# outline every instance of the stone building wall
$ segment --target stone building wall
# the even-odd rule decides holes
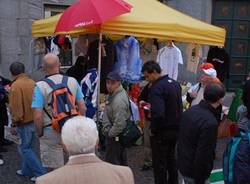
[[[0,72],[3,76],[10,77],[8,69],[11,63],[17,61],[23,62],[25,64],[27,72],[30,72],[32,69],[32,65],[29,60],[30,56],[30,46],[32,38],[31,33],[31,29],[32,21],[40,19],[44,17],[44,4],[52,4],[69,5],[76,0],[1,0],[0,3]]]

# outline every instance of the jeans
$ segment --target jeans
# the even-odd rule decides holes
[[[175,135],[171,136],[170,131],[169,133],[170,136],[166,137],[163,135],[151,136],[152,157],[153,162],[154,176],[155,184],[178,184],[178,173],[176,161],[176,157],[175,153],[177,140],[177,133],[172,133]]]
[[[32,176],[38,177],[46,173],[46,171],[43,167],[41,162],[36,152],[36,148],[38,143],[38,138],[36,132],[34,123],[33,123],[22,126],[18,127],[17,126],[17,131],[20,137],[21,144],[19,146],[19,153],[21,154],[22,158],[22,167],[21,169],[24,176],[25,176],[34,177]]]

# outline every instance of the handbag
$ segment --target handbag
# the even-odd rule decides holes
[[[222,121],[219,125],[218,129],[218,133],[217,137],[220,139],[221,138],[225,138],[230,137],[230,127],[232,124],[232,122],[226,117],[224,117]]]
[[[142,134],[140,130],[136,124],[135,123],[133,114],[131,106],[131,103],[129,98],[128,96],[129,104],[129,109],[131,113],[132,119],[131,121],[130,117],[127,121],[126,119],[126,126],[122,133],[120,134],[119,139],[122,145],[127,148],[131,147],[141,136]]]

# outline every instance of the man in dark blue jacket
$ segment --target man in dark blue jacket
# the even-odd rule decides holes
[[[178,143],[178,163],[180,172],[183,176],[185,184],[206,184],[208,179],[213,168],[213,163],[217,138],[218,124],[216,117],[216,108],[222,104],[222,99],[225,95],[225,91],[223,85],[219,83],[211,83],[206,86],[204,93],[204,100],[199,103],[199,104],[192,107],[183,113],[182,119],[180,125],[180,131]]]
[[[7,79],[3,78],[5,77],[0,76],[0,151],[1,153],[1,150],[4,150],[1,146],[4,146],[12,144],[12,142],[11,142],[6,139],[5,138],[4,126],[7,126],[8,124],[8,117],[6,103],[8,102],[8,98],[7,93],[5,89],[5,86],[9,85],[11,81]]]
[[[149,95],[149,101],[151,105],[151,131],[152,135],[151,137],[152,157],[153,163],[155,184],[178,184],[178,175],[176,163],[175,153],[175,149],[178,135],[179,125],[180,117],[181,119],[182,107],[181,88],[179,83],[172,79],[167,76],[162,76],[160,67],[157,63],[153,61],[149,61],[143,65],[142,71],[146,80],[152,83],[151,89]]]

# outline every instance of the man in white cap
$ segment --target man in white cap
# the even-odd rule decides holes
[[[192,106],[199,104],[202,99],[203,99],[204,89],[208,84],[213,83],[220,83],[220,81],[217,77],[217,73],[212,64],[208,63],[205,63],[201,65],[199,67],[202,72],[200,79],[200,82],[192,86],[189,90],[187,94],[187,100],[190,104]]]
[[[68,163],[64,166],[45,175],[41,177],[37,178],[36,184],[47,184],[51,183],[56,184],[84,184],[82,183],[91,184],[133,184],[134,182],[132,171],[128,167],[112,165],[99,159],[95,154],[96,145],[98,144],[98,133],[97,128],[95,122],[91,119],[81,116],[76,116],[66,122],[62,129],[62,141],[66,150],[70,155]]]

